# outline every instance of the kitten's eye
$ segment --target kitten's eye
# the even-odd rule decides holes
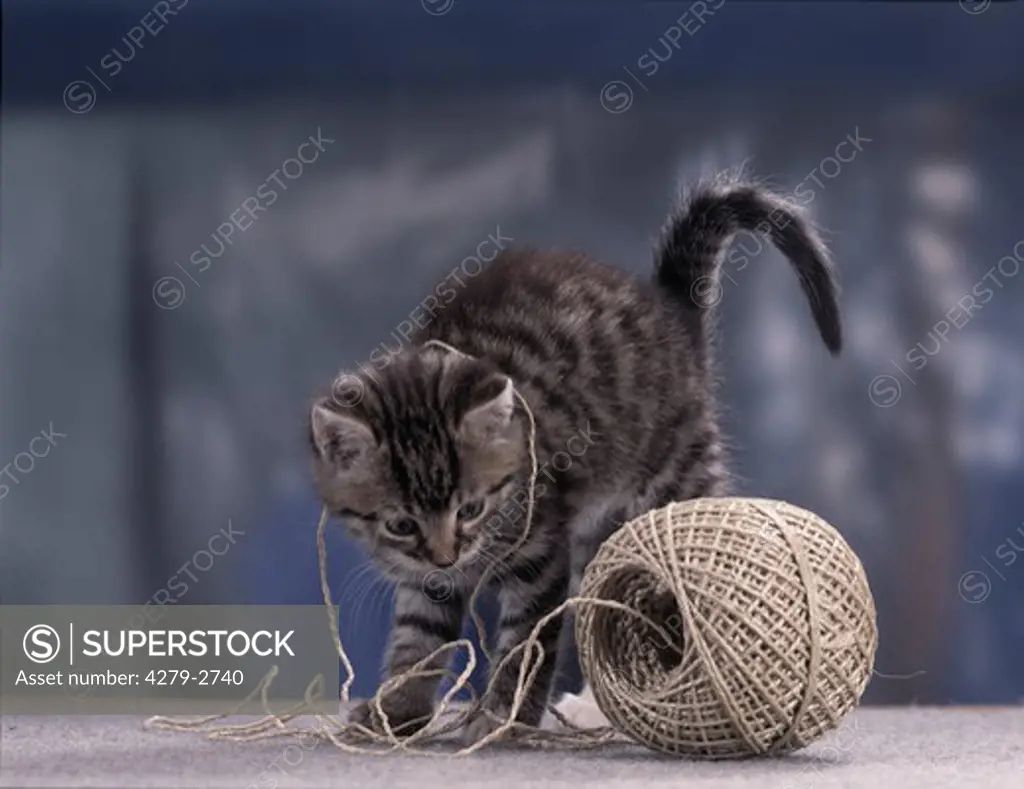
[[[482,512],[484,508],[484,502],[478,499],[470,501],[462,505],[457,512],[457,516],[460,521],[464,521],[471,520],[478,517]]]
[[[415,535],[419,530],[419,524],[414,520],[410,518],[400,518],[386,522],[386,529],[393,535],[398,537],[405,538]]]

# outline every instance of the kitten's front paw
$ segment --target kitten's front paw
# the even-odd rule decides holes
[[[428,722],[434,710],[430,702],[416,701],[401,697],[386,696],[381,704],[389,726],[394,734],[399,737],[408,737],[423,728]],[[371,699],[359,703],[349,711],[348,722],[361,725],[379,734],[385,734],[385,727]]]
[[[493,704],[489,706],[483,706],[475,712],[465,724],[461,734],[461,739],[464,746],[473,745],[505,724],[511,715],[510,707],[502,704]],[[516,722],[528,726],[539,726],[544,710],[527,707],[520,710]],[[515,736],[517,730],[513,728],[505,732],[499,739],[504,740]]]
[[[508,719],[508,711],[493,711],[489,713],[482,707],[475,712],[465,724],[461,733],[461,742],[464,747],[471,746],[490,734]]]

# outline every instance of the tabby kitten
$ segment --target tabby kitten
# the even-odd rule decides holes
[[[697,186],[667,222],[656,250],[653,283],[641,282],[583,255],[512,249],[500,253],[382,369],[345,374],[358,397],[322,397],[312,407],[310,433],[318,492],[395,583],[395,617],[387,655],[388,675],[399,674],[460,634],[470,592],[489,564],[502,612],[494,653],[496,663],[577,588],[583,570],[602,542],[626,520],[672,501],[725,494],[727,475],[716,415],[712,341],[718,275],[728,243],[742,230],[770,240],[793,264],[826,347],[836,355],[842,344],[837,289],[826,248],[795,206],[755,184],[721,179]],[[414,731],[432,711],[439,675],[404,685],[383,697],[383,707],[398,733]],[[517,720],[538,725],[548,702],[562,622],[555,618],[540,633],[546,657]],[[487,712],[507,718],[517,682],[518,661],[512,661],[494,683],[463,735],[473,742],[496,725]],[[526,399],[536,422],[536,455],[540,467],[532,525],[521,547],[506,555],[524,534],[526,493],[531,469],[526,415],[514,392]],[[364,703],[350,717],[379,729],[381,723]],[[455,347],[472,359],[426,344],[433,339]]]

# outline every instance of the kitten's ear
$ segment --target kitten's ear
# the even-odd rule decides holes
[[[501,436],[510,424],[514,411],[516,399],[512,380],[505,375],[496,375],[487,379],[474,393],[473,404],[462,419],[459,428],[460,437],[468,443],[475,445],[485,444]]]
[[[345,470],[350,469],[369,452],[377,446],[372,432],[366,424],[351,415],[340,413],[329,407],[324,400],[313,404],[310,419],[310,433],[313,449],[321,459],[331,462]]]

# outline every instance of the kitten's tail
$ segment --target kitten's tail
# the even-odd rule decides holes
[[[823,341],[833,355],[838,354],[842,345],[842,337],[837,284],[827,249],[815,230],[796,205],[759,185],[741,181],[717,182],[699,184],[686,198],[679,210],[669,217],[656,250],[655,282],[686,309],[702,347],[706,347],[712,331],[712,308],[720,301],[722,290],[721,275],[725,249],[737,233],[745,230],[754,235],[760,253],[761,238],[766,237],[787,257],[797,274]]]

